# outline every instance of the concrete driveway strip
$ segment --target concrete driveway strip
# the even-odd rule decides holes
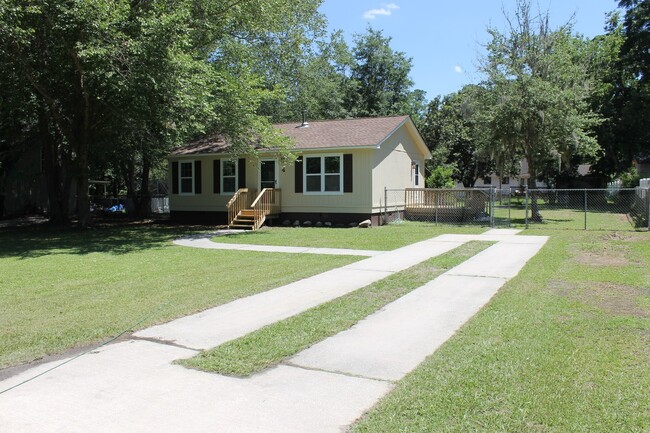
[[[516,275],[526,262],[536,254],[546,241],[546,237],[539,237],[536,244],[516,244],[497,243],[432,281],[388,305],[351,328],[325,340],[302,352],[288,361],[289,365],[385,380],[398,380],[413,369],[455,333],[458,328],[480,310],[507,280]]]
[[[281,366],[251,378],[239,379],[201,372],[174,365],[171,361],[192,355],[190,350],[144,341],[128,341],[104,347],[94,354],[83,357],[58,369],[37,381],[30,382],[0,397],[0,431],[10,433],[123,433],[203,433],[208,432],[231,433],[273,433],[336,432],[353,421],[393,387],[389,383]],[[8,381],[22,380],[25,373]]]
[[[281,287],[234,301],[202,312],[143,330],[135,333],[136,337],[161,340],[196,349],[208,349],[237,338],[265,326],[300,313],[308,309],[351,292],[386,277],[392,273],[403,270],[462,245],[465,241],[443,241],[428,240],[383,253],[340,268],[331,270]]]

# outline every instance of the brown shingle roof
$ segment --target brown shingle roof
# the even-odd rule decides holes
[[[317,121],[309,122],[309,127],[301,127],[300,122],[279,124],[273,125],[286,135],[294,139],[296,149],[313,149],[351,147],[362,147],[377,146],[408,119],[408,116],[383,117]],[[184,146],[174,150],[171,155],[184,155],[218,153],[226,151],[229,146],[221,136],[199,138]]]

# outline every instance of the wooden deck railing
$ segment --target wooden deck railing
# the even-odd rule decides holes
[[[259,229],[265,221],[267,215],[279,212],[279,208],[281,191],[280,189],[264,188],[253,202],[251,205],[251,209],[253,209],[255,214],[255,221],[253,230]]]
[[[467,189],[432,189],[410,188],[405,190],[405,211],[410,214],[424,216],[431,216],[436,220],[440,217],[447,219],[456,219],[463,220],[469,218],[473,218],[482,213],[490,211],[486,208],[488,200],[488,197],[484,191],[479,191]]]
[[[249,203],[249,190],[246,188],[240,188],[232,197],[227,204],[228,214],[228,224],[232,224],[232,223],[239,213],[242,210],[247,208]]]

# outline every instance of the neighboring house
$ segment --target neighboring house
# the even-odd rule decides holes
[[[356,223],[370,218],[375,225],[385,205],[385,188],[424,188],[424,162],[432,156],[410,117],[406,116],[385,117],[279,124],[275,126],[294,140],[297,160],[285,167],[281,167],[274,151],[260,150],[256,158],[229,154],[229,145],[220,138],[202,138],[173,151],[169,157],[170,209],[172,220],[217,224],[241,225],[241,220],[265,213],[280,220],[340,223]],[[266,191],[266,197],[261,197],[261,191]]]
[[[634,159],[632,163],[634,167],[635,167],[640,178],[645,178],[650,177],[650,154],[643,155],[637,155]]]
[[[523,158],[520,162],[520,169],[518,175],[506,176],[500,177],[497,173],[493,172],[486,176],[476,180],[474,187],[479,188],[493,187],[498,188],[524,188],[527,183],[527,180],[530,176],[527,161]],[[547,186],[545,182],[537,180],[535,182],[536,188],[546,188]],[[455,188],[462,188],[464,187],[462,183],[457,183]]]

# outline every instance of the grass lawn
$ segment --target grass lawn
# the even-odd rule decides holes
[[[356,432],[649,432],[650,424],[650,232],[599,232],[579,230],[531,230],[524,234],[547,234],[551,239],[538,255],[450,340],[396,386],[392,392],[351,428]],[[170,240],[197,230],[151,225],[131,225],[123,227],[105,227],[82,232],[41,227],[0,230],[0,367],[13,365],[76,346],[102,341],[140,322],[140,328],[213,306],[358,260],[354,257],[205,250],[173,246]],[[387,250],[447,232],[481,232],[485,228],[461,228],[412,223],[369,229],[277,229],[228,237],[219,241]],[[374,302],[371,312],[422,277],[417,267],[397,277],[397,284],[368,289],[368,297],[348,305]],[[302,344],[303,337],[297,334],[287,346]],[[314,319],[316,335],[325,325]]]
[[[182,365],[216,373],[239,376],[247,376],[274,365],[289,357],[326,338],[349,328],[362,319],[411,291],[425,284],[452,267],[456,266],[491,245],[489,242],[469,242],[445,254],[431,259],[336,299],[308,310],[303,313],[262,328],[243,337],[223,344],[214,349],[202,353],[192,358],[179,361]]]
[[[589,206],[585,216],[584,208],[577,206],[573,208],[561,204],[555,205],[538,200],[539,208],[542,218],[542,222],[535,222],[531,220],[531,204],[528,205],[529,229],[551,229],[576,230],[585,229],[585,223],[588,230],[605,230],[634,231],[639,225],[642,230],[647,228],[647,223],[643,221],[637,221],[629,214],[631,210],[630,206],[619,206],[614,204],[604,203],[599,207],[596,203]],[[494,212],[495,221],[506,224],[510,222],[513,227],[524,228],[526,221],[526,208],[521,199],[517,197],[508,205],[507,200],[500,204],[497,200]]]
[[[259,231],[214,237],[212,241],[227,243],[242,243],[306,247],[339,248],[346,248],[388,251],[436,236],[445,233],[482,233],[489,227],[452,226],[434,225],[430,223],[403,222],[399,224],[391,224],[369,229],[349,229],[325,228],[281,227],[265,228]]]
[[[529,262],[519,275],[502,288],[492,301],[443,346],[396,386],[394,390],[352,428],[356,432],[650,432],[650,265],[650,233],[563,231],[541,232],[537,230],[529,234],[548,234],[551,238],[541,252]]]
[[[174,239],[199,232],[201,228],[186,228],[160,225],[132,224],[124,226],[102,226],[84,232],[41,226],[0,230],[0,368],[19,364],[72,348],[97,343],[133,327],[140,329],[272,288],[357,261],[360,257],[268,253],[195,249],[176,246],[170,242]],[[402,246],[446,232],[445,227],[408,223],[370,229],[275,229],[262,231],[263,235],[240,234],[227,239],[249,242],[272,238],[279,244],[315,246],[325,245],[352,248],[385,249],[389,246]],[[461,232],[477,232],[476,228],[454,228]]]
[[[0,364],[0,368],[18,364],[74,347],[102,341],[134,326],[141,328],[272,288],[359,260],[360,257],[281,254],[193,249],[172,245],[171,240],[197,231],[192,229],[147,225],[97,228],[83,232],[42,227],[0,230]]]

